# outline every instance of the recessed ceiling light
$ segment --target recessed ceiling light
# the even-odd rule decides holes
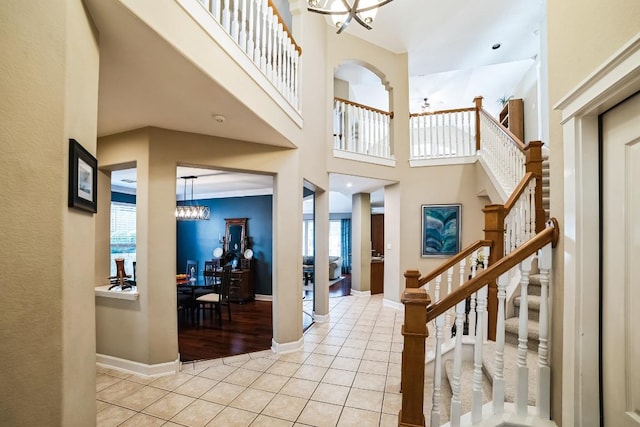
[[[214,114],[213,117],[216,122],[222,124],[226,121],[226,117],[224,115],[218,114]]]
[[[501,43],[495,43],[492,47],[493,50],[496,50],[500,48],[501,47]]]
[[[347,188],[351,188],[352,187],[352,183],[350,182],[349,181],[346,185]]]

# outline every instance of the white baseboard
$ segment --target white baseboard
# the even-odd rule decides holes
[[[258,301],[267,301],[272,302],[273,300],[273,296],[271,295],[269,295],[255,294],[255,300]]]
[[[370,290],[366,291],[360,291],[352,289],[351,290],[351,295],[356,296],[371,296],[371,292]]]
[[[402,310],[404,309],[404,305],[400,302],[398,302],[386,299],[383,299],[383,306],[392,308],[398,310]]]
[[[277,354],[282,354],[294,352],[303,349],[304,345],[304,338],[302,337],[298,340],[293,342],[283,343],[277,343],[272,337],[272,345],[271,349]]]
[[[179,357],[174,361],[151,365],[107,355],[100,354],[96,354],[96,364],[102,367],[108,368],[148,377],[156,377],[174,374],[179,372],[181,366]]]
[[[330,314],[321,315],[314,312],[313,314],[313,318],[314,322],[323,323],[328,323],[330,320]]]

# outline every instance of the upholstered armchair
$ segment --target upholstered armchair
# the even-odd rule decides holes
[[[330,256],[329,259],[329,280],[333,280],[338,278],[341,276],[342,266],[342,258],[339,256]]]

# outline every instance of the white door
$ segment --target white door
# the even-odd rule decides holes
[[[604,114],[602,123],[603,137],[603,260],[603,295],[602,342],[604,425],[608,427],[640,426],[640,93]]]

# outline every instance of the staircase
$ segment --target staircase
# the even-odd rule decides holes
[[[525,145],[514,139],[477,104],[476,111],[478,155],[491,179],[507,197],[504,205],[491,205],[485,209],[485,240],[474,243],[422,278],[419,271],[409,270],[405,273],[407,289],[401,301],[405,304],[404,345],[402,370],[403,402],[398,425],[405,426],[421,425],[426,422],[433,427],[444,425],[555,425],[550,419],[550,369],[548,360],[549,308],[549,279],[551,272],[551,251],[559,235],[557,220],[549,218],[549,160],[541,142],[535,141]],[[463,324],[466,298],[470,300],[468,335],[452,334],[452,330],[468,332]],[[420,347],[427,336],[427,354],[420,355]],[[422,304],[426,309],[426,314],[417,307]],[[419,374],[426,362],[426,370]]]

